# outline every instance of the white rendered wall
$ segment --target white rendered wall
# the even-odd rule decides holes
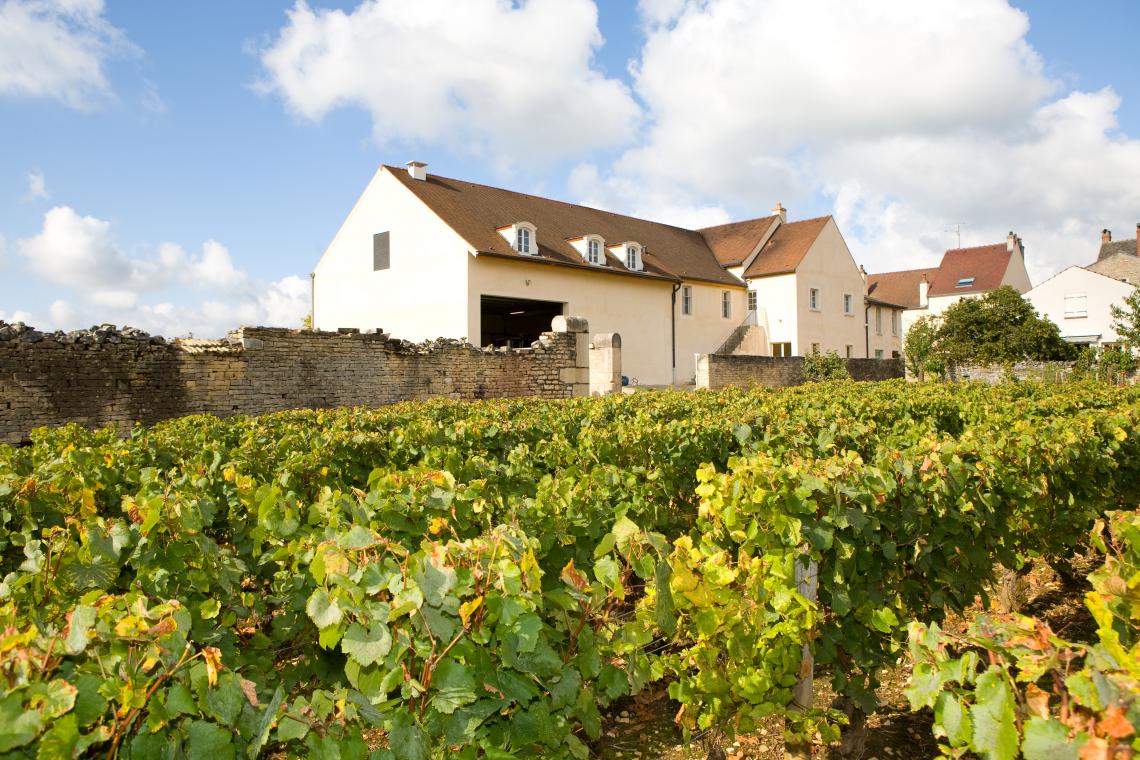
[[[331,331],[341,327],[381,328],[395,337],[416,341],[440,337],[467,338],[467,279],[470,256],[468,244],[383,167],[374,176],[347,217],[315,269],[314,292],[314,328]],[[373,271],[373,234],[385,231],[390,232],[390,269]]]
[[[1113,304],[1120,306],[1132,291],[1130,284],[1074,266],[1063,271],[1029,291],[1025,297],[1039,313],[1057,324],[1063,337],[1101,335],[1097,345],[1115,343],[1120,339],[1114,329],[1110,308]],[[1086,317],[1066,317],[1066,295],[1086,295]]]
[[[829,219],[796,270],[798,339],[792,350],[799,355],[809,353],[813,343],[819,343],[821,351],[836,350],[842,357],[848,344],[855,346],[855,357],[865,357],[865,342],[863,303],[866,290],[865,282],[833,219]],[[820,290],[818,309],[814,310],[810,307],[809,292],[812,287]],[[852,295],[852,314],[844,314],[843,294]]]

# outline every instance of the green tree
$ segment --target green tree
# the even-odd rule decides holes
[[[804,363],[803,368],[805,379],[810,382],[820,381],[850,379],[850,374],[845,361],[840,357],[836,351],[832,350],[822,354],[817,351],[813,351],[804,357]]]
[[[1027,360],[1062,360],[1076,358],[1076,349],[1061,338],[1059,328],[1047,318],[1043,317],[1012,287],[1003,286],[980,297],[963,299],[943,312],[936,342],[937,353],[949,364],[1010,363]]]
[[[1113,326],[1118,335],[1130,346],[1140,346],[1140,288],[1136,288],[1125,300],[1123,308],[1113,304],[1110,308],[1114,321]]]
[[[926,373],[941,374],[942,364],[936,350],[936,343],[938,335],[938,322],[933,316],[925,316],[918,319],[907,332],[904,341],[903,350],[904,360],[910,373],[920,380],[926,379]]]

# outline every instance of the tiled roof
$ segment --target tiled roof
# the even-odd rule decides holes
[[[867,282],[869,299],[913,309],[919,307],[919,286],[925,274],[928,283],[933,281],[938,272],[938,268],[926,268],[922,269],[906,270],[868,275]]]
[[[1140,245],[1136,239],[1125,239],[1125,240],[1109,242],[1102,242],[1097,259],[1099,261],[1121,254],[1137,256]]]
[[[1129,283],[1140,287],[1140,257],[1133,253],[1119,253],[1097,261],[1085,268],[1096,273]]]
[[[647,278],[701,280],[740,287],[744,283],[723,269],[699,232],[555,200],[430,174],[423,180],[413,179],[404,169],[385,165],[386,170],[412,192],[480,254]],[[609,246],[633,240],[644,247],[643,258],[644,272],[631,273],[617,257],[608,254],[605,268],[587,264],[568,241],[587,234],[598,234]],[[499,228],[523,221],[536,225],[538,256],[520,254],[497,232]]]
[[[1006,242],[997,244],[968,248],[947,250],[944,255],[936,277],[932,278],[929,294],[935,296],[987,292],[1000,286],[1008,267],[1011,255]],[[974,278],[968,286],[958,287],[958,282]]]
[[[744,273],[745,278],[757,278],[794,272],[831,217],[827,216],[781,224],[770,238]]]
[[[753,251],[778,217],[776,215],[715,226],[698,230],[722,266],[727,267],[740,266]]]
[[[188,338],[182,338],[174,341],[174,345],[183,352],[191,354],[237,354],[242,352],[242,344],[223,339],[219,340]]]

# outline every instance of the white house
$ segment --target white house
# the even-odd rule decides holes
[[[1023,242],[1011,231],[1005,243],[947,250],[938,267],[868,275],[869,291],[872,295],[907,307],[902,315],[901,333],[903,337],[915,321],[924,316],[936,316],[964,298],[978,297],[1003,286],[1010,286],[1023,294],[1030,290],[1031,284],[1025,264]]]
[[[1133,290],[1132,284],[1073,265],[1031,289],[1025,296],[1038,312],[1058,325],[1062,337],[1067,341],[1081,345],[1105,346],[1117,343],[1120,339],[1113,327],[1113,318],[1110,311],[1112,305],[1120,305]]]
[[[398,337],[419,340],[441,337],[466,338],[477,345],[529,346],[559,313],[586,317],[592,332],[617,332],[623,337],[623,373],[642,385],[685,384],[695,379],[694,354],[714,352],[740,328],[755,325],[761,313],[766,336],[757,352],[798,354],[815,347],[864,356],[864,321],[847,311],[866,296],[862,278],[831,218],[788,223],[784,214],[703,230],[692,230],[427,173],[425,164],[410,161],[407,169],[380,166],[312,272],[314,328],[383,329]]]

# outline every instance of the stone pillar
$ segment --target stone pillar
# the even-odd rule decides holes
[[[590,347],[589,367],[590,395],[607,395],[620,392],[622,371],[621,358],[621,339],[618,333],[602,333],[594,335]]]
[[[585,318],[559,315],[552,320],[552,332],[572,335],[575,339],[574,348],[574,366],[565,368],[560,373],[560,381],[572,387],[570,395],[574,397],[588,396],[590,392],[590,341],[588,331],[588,322]]]
[[[710,357],[707,353],[698,356],[696,363],[696,371],[695,384],[697,388],[710,388]]]

